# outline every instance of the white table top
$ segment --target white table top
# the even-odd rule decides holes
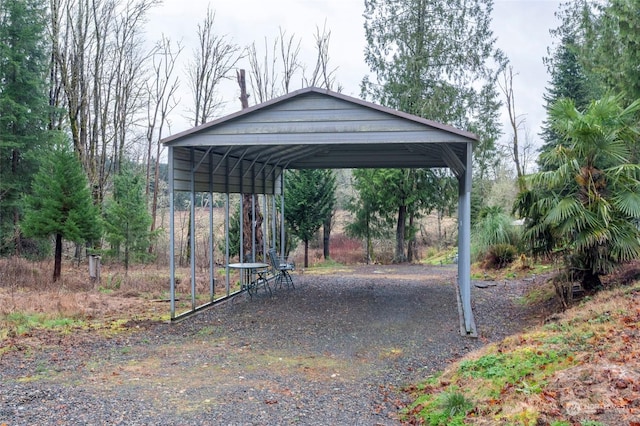
[[[228,267],[236,269],[254,269],[267,268],[269,265],[265,263],[260,263],[252,262],[254,263],[247,262],[243,262],[245,263],[234,263],[228,264]]]

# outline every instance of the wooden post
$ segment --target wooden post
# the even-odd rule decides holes
[[[241,256],[241,261],[245,260],[248,255],[251,262],[255,262],[258,255],[262,254],[263,240],[263,234],[262,227],[263,217],[260,209],[259,200],[255,198],[254,194],[243,194],[242,200],[243,206],[243,244]],[[241,69],[236,72],[237,78],[241,93],[239,98],[243,109],[249,108],[248,99],[248,95],[246,89],[246,83],[245,70]],[[253,193],[255,188],[251,188]]]
[[[100,256],[96,255],[90,255],[89,258],[89,272],[90,278],[92,282],[100,282]]]

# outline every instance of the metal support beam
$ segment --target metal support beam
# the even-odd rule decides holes
[[[277,239],[276,234],[277,227],[276,226],[277,220],[276,207],[277,209],[276,202],[276,197],[275,193],[273,194],[271,198],[272,204],[272,214],[271,225],[272,229],[271,236],[271,247],[275,249],[277,247],[276,244]]]
[[[229,222],[230,216],[229,212],[230,198],[229,193],[225,193],[225,227],[224,225],[225,232],[225,261],[226,269],[225,273],[226,277],[226,295],[229,296],[230,292],[230,273],[228,265],[230,256],[229,249]]]
[[[244,244],[244,219],[245,215],[244,208],[244,191],[243,180],[241,179],[239,183],[240,184],[239,203],[239,262],[242,263],[245,261]],[[240,164],[239,172],[241,176],[243,172],[242,163],[240,161],[239,166]]]
[[[267,195],[263,194],[262,198],[263,200],[262,209],[263,211],[262,216],[263,214],[262,230],[263,240],[262,238],[263,244],[262,250],[263,256],[263,262],[267,264],[267,251],[268,253],[267,241],[268,231],[267,233],[268,225],[268,214]]]
[[[191,294],[192,310],[195,310],[196,306],[196,257],[195,248],[196,250],[195,237],[195,186],[194,155],[195,155],[194,148],[190,148],[190,163],[191,167],[190,178],[190,242],[189,240],[190,248],[191,284]]]
[[[473,147],[470,141],[466,148],[466,167],[462,176],[458,178],[459,186],[458,219],[458,231],[459,235],[458,248],[458,286],[461,310],[463,318],[463,323],[461,326],[461,333],[465,335],[477,336],[477,332],[472,310],[471,301],[471,279],[470,266],[471,262],[470,249],[470,244],[471,230],[470,223],[471,201],[472,172],[472,151]]]
[[[446,162],[448,166],[459,179],[461,179],[465,172],[467,168],[456,155],[451,148],[447,145],[440,145],[442,152],[444,161]]]
[[[251,239],[252,237],[251,246],[251,262],[256,262],[256,203],[255,173],[252,173],[251,179],[251,183],[252,187],[251,190]]]
[[[171,145],[168,148],[168,180],[169,202],[169,250],[170,282],[170,317],[173,321],[175,317],[175,220],[174,216],[175,212],[174,199],[174,167],[173,163],[174,149]]]
[[[230,293],[230,271],[228,265],[229,265],[230,251],[229,247],[230,243],[229,236],[230,208],[229,183],[229,174],[227,173],[225,177],[225,227],[224,225],[225,233],[225,260],[226,296],[229,297]],[[227,156],[226,163],[226,169],[229,170],[229,159]]]
[[[285,186],[285,171],[283,168],[281,175],[281,233],[281,252],[280,254],[283,258],[286,254],[285,249],[285,198],[284,194],[285,190],[284,184]]]
[[[214,223],[213,218],[213,157],[210,153],[209,164],[209,233],[209,257],[210,259],[209,264],[210,272],[209,276],[210,286],[210,301],[213,302],[215,298],[215,286],[214,263],[214,240],[213,227]]]

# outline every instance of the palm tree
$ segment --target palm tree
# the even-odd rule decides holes
[[[528,218],[537,217],[535,222],[530,223],[525,234],[530,240],[551,239],[544,244],[563,257],[565,265],[573,278],[581,281],[585,290],[593,290],[601,285],[600,276],[611,272],[618,264],[640,257],[640,166],[632,161],[633,144],[637,144],[638,130],[632,123],[636,113],[640,110],[640,99],[624,110],[620,105],[621,96],[608,96],[590,104],[584,112],[578,111],[571,99],[561,99],[550,109],[550,119],[554,130],[566,140],[547,154],[543,160],[559,166],[556,170],[541,172],[531,176],[530,188],[535,188],[527,214]]]

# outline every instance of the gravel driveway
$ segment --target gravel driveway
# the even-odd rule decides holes
[[[401,266],[361,266],[345,273],[295,274],[296,290],[276,289],[271,297],[263,293],[251,299],[242,295],[177,324],[129,321],[128,330],[113,337],[86,331],[63,336],[50,332],[37,333],[22,350],[9,352],[0,359],[0,424],[175,425],[202,424],[229,425],[399,425],[398,410],[406,398],[401,386],[423,379],[468,352],[524,328],[530,320],[530,313],[517,305],[517,298],[523,294],[526,283],[516,281],[473,290],[474,311],[480,338],[460,337],[454,284],[456,272],[454,267]]]

